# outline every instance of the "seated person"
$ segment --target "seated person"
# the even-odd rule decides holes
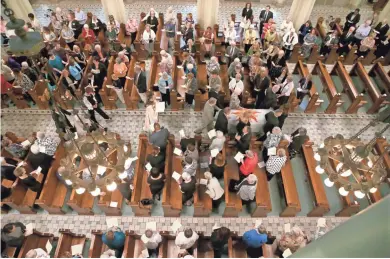
[[[14,171],[14,175],[18,178],[14,183],[15,186],[19,181],[26,187],[35,192],[39,192],[41,189],[41,183],[35,179],[35,178],[31,175],[39,172],[34,171],[29,174],[27,172],[25,168],[21,166],[22,167],[17,167]]]
[[[239,168],[239,177],[240,181],[241,181],[249,175],[253,173],[257,165],[258,161],[258,157],[257,153],[250,150],[247,150],[245,153],[244,157]]]
[[[199,153],[196,145],[195,145],[191,143],[190,142],[187,146],[187,148],[184,153],[184,157],[191,157],[195,162],[199,161]]]
[[[8,152],[16,159],[18,159],[23,160],[28,153],[27,149],[23,147],[20,143],[14,143],[12,140],[5,136],[2,136],[1,144],[2,148],[3,148]]]
[[[183,168],[183,173],[185,172],[191,175],[191,176],[195,176],[198,165],[197,161],[193,159],[189,156],[186,156],[182,162]]]
[[[221,153],[219,153],[215,156],[217,157],[212,158],[211,162],[209,165],[210,173],[215,177],[218,179],[223,179],[224,175],[225,167],[227,163],[227,161],[226,161]]]
[[[217,130],[216,133],[216,137],[212,139],[212,141],[209,147],[209,150],[218,149],[220,153],[221,152],[224,146],[226,139],[222,131]]]
[[[284,137],[284,136],[281,129],[279,127],[275,127],[272,129],[272,133],[267,134],[267,137],[263,144],[263,156],[264,162],[267,162],[268,158],[268,149],[271,148],[277,148],[280,142]]]
[[[40,166],[42,168],[41,173],[45,175],[46,175],[52,163],[53,158],[50,156],[44,153],[39,152],[39,147],[37,144],[33,144],[30,148],[31,153],[28,156],[26,161],[34,171],[36,169]]]
[[[236,135],[235,140],[236,138],[236,146],[239,152],[243,153],[244,154],[249,148],[251,137],[251,136],[249,133],[249,128],[250,127],[246,126],[242,129],[242,134],[240,135]]]

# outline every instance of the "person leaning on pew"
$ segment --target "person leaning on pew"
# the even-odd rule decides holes
[[[165,154],[165,152],[169,135],[169,132],[167,128],[161,127],[159,123],[154,123],[154,130],[152,134],[151,134],[149,138],[149,142],[153,145],[159,147],[161,152]]]
[[[231,233],[229,229],[225,227],[213,226],[213,231],[210,238],[211,244],[214,251],[214,258],[222,258],[222,256],[227,259],[228,255],[227,247],[229,238]]]
[[[154,230],[147,229],[143,235],[141,237],[141,241],[143,242],[144,246],[148,251],[149,257],[153,258],[157,258],[159,253],[159,246],[162,241],[162,237],[161,236],[157,231],[152,231]]]
[[[237,185],[234,187],[237,191],[237,195],[239,196],[241,200],[243,205],[248,205],[247,208],[248,212],[250,208],[249,204],[254,201],[255,201],[255,198],[257,183],[258,180],[256,175],[252,174],[250,174]]]
[[[301,152],[302,146],[305,142],[309,140],[309,137],[307,136],[307,132],[306,128],[301,127],[299,128],[291,134],[291,138],[292,140],[288,148],[290,159],[294,158],[296,155],[297,154]]]
[[[239,164],[239,180],[241,181],[253,173],[257,165],[258,161],[258,157],[257,153],[250,150],[247,150],[245,153],[243,160]]]
[[[193,194],[195,193],[196,187],[196,180],[195,176],[191,176],[188,172],[183,172],[180,179],[178,181],[179,186],[182,193],[182,204],[184,205],[191,206],[193,203],[194,198]]]
[[[199,236],[196,232],[189,228],[186,228],[184,231],[180,232],[176,235],[175,243],[180,249],[185,250],[191,255],[193,254],[193,252],[194,246],[199,237]]]
[[[287,160],[286,153],[287,152],[283,149],[281,148],[277,150],[277,154],[269,157],[266,163],[266,170],[267,180],[270,181],[276,173],[280,173],[282,168],[285,164]]]
[[[246,246],[246,251],[249,258],[258,258],[263,256],[262,245],[268,243],[268,239],[270,235],[270,234],[266,229],[264,225],[259,225],[261,226],[255,226],[255,228],[247,231],[243,234],[242,240]]]
[[[9,223],[4,226],[1,231],[1,240],[7,245],[5,246],[13,247],[17,247],[17,254],[23,244],[25,237],[24,235],[26,231],[26,227],[23,223],[19,222],[14,222],[16,223]]]
[[[105,232],[102,236],[102,242],[106,245],[111,249],[115,250],[115,255],[118,259],[119,258],[121,257],[123,252],[125,240],[126,238],[125,233],[118,227],[113,227],[109,228],[107,232]]]

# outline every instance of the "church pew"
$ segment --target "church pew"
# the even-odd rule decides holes
[[[7,246],[3,252],[2,251],[2,256],[3,254],[5,259],[7,255],[8,258],[16,258],[18,254],[16,253],[17,247],[13,247]]]
[[[56,83],[56,87],[52,92],[53,97],[57,103],[61,106],[61,108],[68,110],[73,108],[72,104],[65,98],[65,86],[63,86],[62,79],[63,79],[63,75],[61,74],[62,75],[58,78],[57,79]],[[50,68],[50,66],[47,67]]]
[[[330,49],[330,52],[326,58],[325,62],[323,63],[328,64],[334,64],[338,61],[344,62],[344,57],[339,56],[337,52],[337,51],[339,47],[336,43],[335,45],[332,45]]]
[[[93,215],[93,211],[92,210],[94,202],[94,197],[88,192],[87,191],[82,194],[77,194],[73,188],[71,194],[69,201],[68,199],[67,205],[70,207],[80,215]]]
[[[363,93],[359,93],[353,83],[351,78],[347,72],[343,64],[342,64],[339,60],[333,68],[331,73],[332,75],[336,75],[340,78],[343,85],[344,90],[343,90],[348,96],[351,101],[351,104],[345,112],[345,113],[350,114],[357,113],[358,109],[360,108],[368,102],[366,101],[365,100],[365,96]]]
[[[14,86],[9,89],[8,88],[7,94],[8,96],[12,101],[18,109],[23,109],[30,108],[30,107],[28,103],[24,98],[24,97],[22,93],[22,89],[20,88],[15,88]]]
[[[125,44],[126,37],[128,38],[130,36],[126,36],[126,31],[126,27],[124,23],[120,23],[119,32],[117,36],[118,41],[122,44]]]
[[[227,162],[224,173],[224,180],[225,200],[226,206],[223,215],[223,217],[238,217],[238,215],[242,210],[242,202],[240,198],[237,194],[238,193],[233,193],[229,192],[229,183],[231,179],[237,180],[238,181],[239,180],[238,173],[238,167],[237,163],[234,159],[233,157],[229,157],[229,160],[226,154],[226,145],[225,145],[222,151],[223,156]]]
[[[124,98],[127,111],[128,110],[133,110],[137,108],[137,106],[139,98],[138,93],[137,94],[138,99],[134,107],[132,100],[133,88],[135,88],[134,83],[134,76],[135,72],[134,71],[135,65],[137,61],[137,53],[132,53],[132,58],[128,67],[128,72],[126,77],[126,81],[124,86],[123,93]]]
[[[92,234],[91,239],[91,243],[89,249],[88,258],[100,258],[100,255],[109,249],[103,242],[102,239],[103,232],[100,230],[92,230],[91,233]]]
[[[316,44],[314,44],[312,48],[311,54],[310,55],[307,61],[307,63],[311,64],[315,64],[319,61],[324,61],[325,57],[324,56],[320,56],[319,51],[320,46],[319,46]]]
[[[165,49],[161,47],[164,46],[165,46],[166,43],[164,42],[162,42],[163,35],[164,23],[164,18],[163,13],[159,13],[158,18],[158,23],[159,23],[156,34],[156,39],[154,43],[154,51],[158,52],[159,54],[162,49]],[[166,37],[163,39],[166,40]]]
[[[368,109],[367,114],[372,114],[378,112],[378,111],[382,106],[390,104],[390,102],[386,100],[387,96],[386,94],[381,94],[379,90],[373,83],[370,79],[369,76],[361,62],[357,62],[351,71],[351,75],[357,75],[363,83],[364,86],[373,103],[369,110]]]
[[[163,211],[164,211],[164,217],[179,217],[182,209],[182,194],[178,184],[172,177],[173,172],[175,171],[182,174],[182,170],[181,162],[183,158],[173,154],[173,148],[174,150],[173,144],[175,140],[173,135],[170,135],[168,141],[167,147],[166,148],[164,173],[166,178],[165,185],[162,192],[161,198]]]
[[[39,206],[50,214],[62,214],[65,212],[61,209],[64,205],[67,192],[67,187],[63,183],[59,181],[56,174],[60,165],[60,160],[65,157],[65,148],[61,143],[57,148],[55,155],[55,159],[52,164],[47,174],[46,179],[39,197],[34,203]],[[54,190],[55,195],[52,194]]]
[[[198,50],[195,55],[195,57],[197,65],[197,77],[198,89],[203,88],[201,89],[206,89],[206,85],[208,84],[207,79],[207,74],[206,63],[203,58],[202,60],[200,54]],[[194,110],[197,111],[202,111],[204,107],[204,106],[208,99],[208,95],[207,91],[203,94],[198,90],[194,97],[195,102],[195,106]]]
[[[247,258],[247,254],[245,249],[245,245],[242,243],[241,238],[242,237],[238,237],[236,232],[233,232],[229,238],[228,241],[228,247],[227,245],[228,251],[228,257],[231,258]]]
[[[111,78],[113,73],[116,56],[111,56],[108,67],[106,80],[104,80],[102,88],[99,92],[100,96],[104,105],[104,109],[107,110],[117,109],[116,105],[116,101],[118,98],[114,89],[112,87],[111,89],[106,86],[108,85],[112,85],[112,78]]]
[[[146,15],[146,14],[142,12],[140,16],[140,21],[136,38],[134,42],[134,46],[135,52],[139,53],[138,54],[138,58],[141,60],[143,60],[147,59],[148,55],[148,53],[146,49],[144,47],[142,40],[143,32],[145,28],[146,22],[142,22],[142,20]]]
[[[83,94],[85,91],[85,87],[87,87],[89,83],[88,80],[88,74],[91,73],[91,69],[93,62],[93,58],[91,55],[87,60],[86,59],[87,63],[83,71],[83,76],[80,83],[79,88],[76,92],[77,97],[81,99],[83,98]]]
[[[177,13],[177,27],[175,39],[174,46],[174,51],[180,52],[181,51],[180,47],[182,36],[183,36],[181,32],[182,28],[182,15],[181,13]],[[185,24],[184,25],[185,27]]]
[[[375,145],[375,149],[380,156],[383,155],[383,160],[384,164],[387,169],[387,177],[390,178],[390,153],[384,149],[389,145],[385,138],[381,137],[383,138],[377,138],[376,141]]]
[[[100,195],[100,197],[97,206],[108,216],[120,216],[122,215],[121,206],[122,208],[123,197],[118,187],[115,190],[111,192],[106,190],[102,190],[107,194],[103,195]],[[111,205],[112,201],[113,202],[117,203],[116,207]]]
[[[291,162],[289,158],[288,149],[288,141],[282,140],[279,145],[279,148],[284,148],[286,152],[287,160],[285,164],[282,168],[280,174],[281,176],[284,193],[285,198],[286,206],[280,214],[280,217],[294,217],[297,213],[301,211],[301,206],[300,202],[293,172]]]
[[[353,45],[349,51],[346,55],[343,62],[344,65],[353,65],[355,62],[356,57],[355,53],[357,50],[358,49],[356,45]]]
[[[378,77],[383,82],[383,86],[378,84],[377,85],[382,94],[386,94],[388,97],[390,94],[390,76],[387,75],[382,64],[379,62],[377,62],[371,69],[369,72],[369,75],[374,77]]]
[[[39,109],[44,109],[42,110],[49,109],[49,102],[44,98],[42,98],[43,95],[48,86],[47,87],[47,82],[43,80],[37,80],[33,88],[30,90],[28,92],[35,102]]]
[[[310,98],[310,100],[304,112],[307,113],[315,113],[318,107],[322,106],[321,105],[324,101],[320,99],[319,98],[319,94],[314,84],[312,84],[312,86],[309,92]],[[293,73],[298,74],[302,77],[306,77],[309,73],[307,66],[306,67],[300,59],[297,64]]]
[[[147,165],[146,159],[147,155],[152,152],[152,147],[153,146],[149,145],[147,136],[144,134],[140,134],[139,136],[138,155],[137,153],[138,159],[136,163],[134,174],[134,179],[133,184],[134,188],[129,205],[130,205],[133,211],[136,216],[150,216],[150,208],[142,205],[140,203],[141,200],[147,198],[151,199],[152,197],[147,181],[148,176],[145,167],[146,163]]]
[[[263,257],[266,258],[275,258],[279,257],[275,255],[277,248],[277,244],[279,243],[275,240],[272,244],[266,244],[266,243],[262,245]]]
[[[294,45],[291,55],[288,61],[291,63],[295,63],[299,61],[300,60],[302,60],[302,57],[300,53],[301,49],[301,44],[298,43]]]
[[[175,51],[173,57],[173,64],[172,75],[171,75],[174,85],[172,90],[170,90],[170,94],[171,110],[174,111],[183,110],[184,108],[184,95],[182,96],[179,94],[182,93],[183,95],[182,87],[180,86],[184,84],[184,80],[181,78],[186,75],[184,73],[183,68],[177,66],[179,65],[178,64],[182,62],[179,59],[179,52]]]
[[[337,108],[342,105],[344,101],[340,99],[342,98],[341,93],[338,93],[336,88],[330,76],[322,62],[319,60],[316,64],[314,68],[312,73],[317,74],[320,78],[323,84],[324,89],[322,91],[326,93],[329,100],[329,105],[325,111],[324,112],[328,114],[334,114],[337,112]]]
[[[216,24],[213,26],[214,38],[215,52],[214,56],[215,55],[219,52],[220,54],[224,49],[224,48],[221,43],[222,43],[223,38],[219,38],[218,36],[219,26],[220,25]]]
[[[209,195],[205,193],[206,189],[205,185],[198,184],[194,195],[194,217],[209,217],[213,208],[212,207],[212,200]],[[200,182],[200,179],[204,179],[204,175],[200,170],[200,168],[198,168],[196,176],[197,182]]]
[[[222,85],[221,87],[221,91],[220,95],[224,96],[223,103],[228,104],[229,104],[230,100],[230,92],[229,85],[230,79],[228,73],[228,67],[227,63],[220,62],[220,76]],[[221,57],[223,56],[219,56],[219,60],[221,60]],[[223,54],[224,56],[224,51]]]
[[[252,214],[252,217],[267,217],[267,214],[272,211],[272,207],[271,200],[268,183],[265,171],[265,168],[259,168],[257,165],[253,173],[257,178],[258,179],[256,191],[255,195],[256,207]],[[254,149],[253,152],[257,152]]]
[[[366,196],[369,200],[371,205],[372,204],[378,202],[382,199],[382,196],[378,186],[377,191],[373,193],[369,192],[368,192]],[[360,174],[363,175],[369,180],[371,179],[371,176],[369,172],[363,170],[359,170]]]
[[[46,233],[42,233],[34,229],[33,230],[33,234],[29,235],[30,236],[25,237],[25,239],[18,255],[18,258],[25,258],[28,251],[32,250],[30,249],[35,249],[40,248],[46,251],[46,245],[48,241],[52,242],[53,240],[53,234]]]
[[[136,244],[136,240],[140,241],[140,236],[135,234],[134,231],[128,231],[128,229],[125,233],[126,236],[124,248],[122,256],[124,258],[136,258],[140,255],[139,254],[135,255]]]
[[[308,141],[302,146],[304,158],[306,164],[307,170],[307,175],[314,194],[314,208],[306,216],[313,217],[323,217],[325,213],[326,213],[330,210],[330,206],[328,200],[326,196],[324,185],[320,175],[315,170],[316,166],[316,162],[314,159],[314,152],[312,147],[314,143]]]
[[[56,249],[54,256],[54,258],[59,258],[66,252],[71,252],[71,247],[75,245],[80,245],[80,244],[84,246],[85,244],[86,239],[85,235],[77,234],[76,234],[72,232],[68,229],[60,229],[59,231],[60,233]]]
[[[158,81],[160,77],[159,58],[159,53],[158,53],[154,51],[152,55],[153,56],[152,59],[150,67],[148,82],[148,92],[152,92],[155,98],[160,100],[161,102],[161,95],[158,89]],[[156,88],[156,91],[154,91],[154,88]]]

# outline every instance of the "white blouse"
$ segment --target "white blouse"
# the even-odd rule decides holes
[[[145,42],[149,42],[149,40],[150,40],[154,41],[156,37],[155,32],[152,30],[151,29],[148,33],[146,30],[144,30],[143,35],[143,39]]]
[[[242,80],[239,80],[238,83],[234,77],[229,83],[229,88],[233,93],[235,89],[239,89],[238,93],[236,94],[240,95],[243,91],[244,89],[244,85]]]

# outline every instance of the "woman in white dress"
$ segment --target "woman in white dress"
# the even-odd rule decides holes
[[[146,106],[145,119],[144,128],[143,130],[147,132],[152,132],[154,129],[154,123],[158,122],[158,113],[156,110],[156,102],[152,99],[147,102]]]

